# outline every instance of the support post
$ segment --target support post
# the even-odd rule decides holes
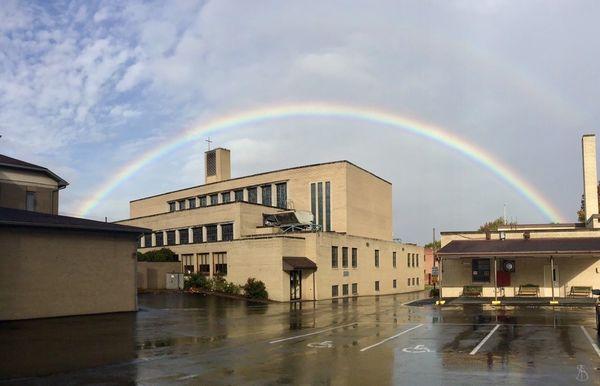
[[[497,294],[498,290],[497,289],[497,257],[494,257],[494,300],[492,301],[492,305],[499,305],[500,303],[500,301],[498,301]]]
[[[439,280],[438,278],[439,284],[439,299],[436,303],[436,304],[441,305],[445,304],[445,300],[443,300],[443,257],[444,256],[440,257],[439,266],[439,276],[438,274]]]
[[[550,256],[550,272],[551,288],[552,300],[551,298],[550,304],[558,304],[558,301],[555,300],[554,281],[554,260],[553,256]]]

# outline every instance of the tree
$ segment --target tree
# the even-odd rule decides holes
[[[585,195],[582,194],[580,210],[577,211],[577,215],[579,223],[580,222],[586,222],[585,213]],[[600,205],[600,181],[599,181],[597,189],[598,193],[599,201],[599,207]]]
[[[429,243],[424,246],[424,248],[428,249],[437,250],[441,248],[441,241],[439,240],[435,240],[437,241],[431,242]]]
[[[490,222],[487,222],[479,227],[479,231],[482,232],[488,232],[497,231],[500,226],[509,226],[516,225],[516,223],[512,222],[510,223],[506,221],[503,217],[500,217]]]
[[[139,252],[137,254],[137,261],[158,262],[177,262],[178,258],[176,254],[171,250],[167,248],[163,248],[159,250],[154,250],[143,253]]]

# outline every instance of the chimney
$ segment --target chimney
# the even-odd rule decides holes
[[[223,148],[217,148],[205,152],[205,183],[211,183],[218,182],[230,179],[231,177],[230,150]]]
[[[598,203],[598,192],[597,188],[598,184],[597,172],[596,147],[596,138],[594,134],[583,135],[582,142],[583,173],[584,191],[584,207],[586,223],[588,227],[596,228],[600,227],[598,219],[593,219],[590,223],[590,219],[593,215],[597,215],[599,210]]]

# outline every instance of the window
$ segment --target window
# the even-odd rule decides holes
[[[142,248],[143,246],[142,237],[144,236],[140,236],[138,239],[138,248]]]
[[[348,296],[349,294],[349,285],[347,284],[343,284],[342,287],[342,295],[344,296]]]
[[[144,247],[151,247],[152,245],[152,233],[145,233],[144,236]]]
[[[352,283],[352,293],[353,295],[357,295],[358,293],[358,284],[356,283]]]
[[[179,235],[180,244],[188,244],[189,242],[189,229],[185,228],[186,229],[178,229]]]
[[[419,284],[419,279],[417,276],[416,281],[417,287]]]
[[[379,267],[379,250],[375,250],[375,267]]]
[[[243,190],[236,190],[234,193],[235,202],[242,202],[244,199],[244,194]]]
[[[192,198],[188,199],[188,208],[191,209],[196,208],[196,198]]]
[[[338,247],[336,246],[332,246],[331,263],[332,268],[338,268]]]
[[[167,244],[165,245],[175,245],[175,231],[173,230],[171,230],[166,232],[167,236]]]
[[[216,242],[217,240],[217,225],[208,225],[207,227],[206,225],[207,237],[207,242]]]
[[[37,206],[37,203],[36,192],[31,191],[27,191],[26,194],[26,210],[31,211],[35,211]]]
[[[248,201],[251,203],[257,203],[257,187],[251,187],[247,189],[248,193]]]
[[[379,281],[375,281],[375,291],[379,291],[380,290]]]
[[[415,256],[416,255],[412,254],[412,267],[415,267]]]
[[[419,254],[416,254],[416,266],[419,267]]]
[[[233,240],[233,224],[223,224],[221,225],[222,235],[222,240],[224,241],[228,241]]]
[[[203,242],[203,236],[202,227],[195,227],[193,228],[192,229],[193,237],[193,241],[194,243],[198,243]]]
[[[272,206],[272,188],[270,184],[269,185],[265,185],[261,187],[262,197],[262,204],[265,205]]]
[[[348,248],[346,247],[342,247],[342,267],[344,268],[348,268]]]
[[[325,183],[325,231],[331,231],[331,195],[330,182],[328,181],[326,182]]]
[[[201,253],[197,255],[199,267],[198,268],[198,272],[202,274],[207,276],[211,273],[210,272],[209,253]]]
[[[324,183],[321,182],[317,183],[317,205],[318,219],[318,223],[323,231],[324,228],[323,225],[323,184]]]
[[[192,261],[193,255],[191,254],[183,254],[182,257],[182,261],[184,268],[184,272],[186,275],[190,275],[194,273],[194,266]]]
[[[156,241],[155,245],[158,246],[163,246],[163,232],[156,232],[155,235],[155,241]]]
[[[224,192],[222,193],[221,194],[221,199],[222,203],[229,203],[231,200],[231,192]]]
[[[277,207],[283,208],[287,208],[287,183],[280,183],[276,185],[277,203]]]
[[[411,284],[411,280],[409,277],[407,280],[407,285],[410,286]]]
[[[205,196],[201,196],[199,199],[199,206],[202,207],[206,207],[207,205],[207,197]]]
[[[217,205],[218,203],[218,194],[211,194],[210,197],[210,205]]]
[[[207,152],[206,155],[206,175],[208,176],[212,176],[216,175],[217,162],[216,159],[216,153],[213,149],[213,151]]]
[[[397,281],[395,278],[393,281],[393,288],[397,288]]]
[[[178,206],[179,210],[184,210],[186,209],[185,204],[185,200],[182,200],[178,201]]]
[[[226,276],[227,274],[227,253],[225,252],[220,252],[218,253],[213,253],[214,265],[214,271],[215,275]]]
[[[170,202],[168,203],[169,205],[169,210],[170,212],[174,212],[176,209],[176,202]]]
[[[332,297],[338,297],[339,295],[339,289],[338,285],[332,285]]]
[[[410,267],[410,253],[408,253],[407,256],[407,267]]]
[[[392,259],[393,257],[392,261],[393,259],[392,264],[393,262],[393,268],[396,268],[397,264],[396,266],[396,258],[397,256],[395,250],[393,253]]]
[[[490,259],[472,259],[472,282],[490,282]]]
[[[353,268],[357,268],[357,248],[352,248],[352,266]]]
[[[415,278],[412,278],[412,284],[414,287],[415,283]]]
[[[311,211],[313,215],[313,223],[316,224],[318,220],[317,218],[316,201],[316,183],[311,183],[310,187],[311,195]]]

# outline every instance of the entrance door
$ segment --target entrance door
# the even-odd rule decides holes
[[[301,300],[302,296],[301,294],[302,288],[301,280],[302,274],[302,270],[291,270],[290,273],[290,300]]]
[[[558,266],[554,263],[554,271],[551,275],[551,268],[550,264],[544,265],[544,277],[545,297],[552,297],[552,290],[551,286],[554,285],[554,293],[556,297],[560,297],[559,276]]]

